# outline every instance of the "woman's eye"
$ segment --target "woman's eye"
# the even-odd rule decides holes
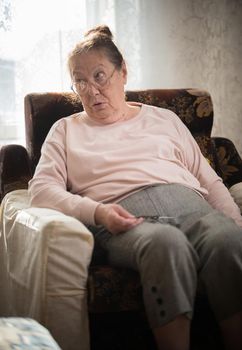
[[[95,81],[98,83],[102,82],[106,80],[106,76],[105,72],[101,72],[103,71],[99,72],[95,75]]]
[[[78,83],[81,89],[84,89],[85,88],[87,84],[86,81],[82,80],[81,79]]]
[[[75,79],[75,83],[77,84],[81,84],[85,81],[82,79]]]
[[[86,82],[84,80],[80,79],[76,79],[74,84],[79,88],[82,89],[84,89],[86,85]]]

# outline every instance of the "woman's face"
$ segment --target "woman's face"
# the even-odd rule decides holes
[[[124,63],[120,70],[116,69],[114,65],[109,60],[103,51],[91,50],[91,51],[74,56],[70,62],[70,70],[73,83],[77,83],[76,86],[84,108],[90,118],[104,124],[109,124],[120,120],[125,112],[125,100],[124,85],[126,84],[127,76],[127,71]],[[82,91],[80,85],[85,87]],[[106,82],[103,86],[103,81]]]

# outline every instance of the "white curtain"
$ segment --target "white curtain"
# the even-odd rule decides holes
[[[127,64],[129,73],[127,88],[139,87],[142,79],[141,74],[141,58],[140,51],[142,45],[140,28],[141,12],[141,0],[126,0],[122,1],[108,0],[103,0],[99,1],[95,0],[86,0],[87,20],[88,29],[99,24],[107,24],[113,32],[115,42],[121,51]]]
[[[87,0],[87,25],[89,28],[100,24],[108,24],[112,30],[117,44],[123,54],[127,64],[129,73],[127,89],[138,88],[136,89],[160,87],[163,85],[161,77],[165,75],[167,71],[166,62],[167,53],[162,49],[167,45],[161,38],[160,33],[163,33],[164,38],[165,27],[164,23],[161,19],[164,8],[164,1],[158,0]]]
[[[56,91],[66,91],[70,90],[70,81],[67,70],[66,59],[69,52],[76,42],[80,40],[86,28],[86,5],[85,0],[70,0],[66,1],[52,0],[0,0],[0,144],[11,143],[20,143],[24,144],[24,96],[28,93],[33,92]]]

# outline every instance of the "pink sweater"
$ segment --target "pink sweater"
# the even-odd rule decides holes
[[[202,195],[215,208],[230,216],[242,227],[242,219],[239,209],[233,200],[229,192],[202,154],[197,144],[187,128],[177,116],[169,110],[146,105],[143,104],[139,113],[132,119],[107,125],[99,124],[91,119],[83,112],[61,119],[53,125],[42,148],[42,154],[34,176],[29,185],[32,206],[53,208],[75,217],[86,224],[95,224],[94,217],[95,209],[99,203],[115,202],[148,185],[156,183],[178,183],[193,189]]]

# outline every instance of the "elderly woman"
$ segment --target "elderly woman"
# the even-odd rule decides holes
[[[43,145],[41,158],[29,187],[32,205],[59,210],[80,220],[91,229],[95,237],[107,251],[110,264],[127,267],[137,270],[141,276],[144,302],[148,319],[159,350],[188,350],[190,326],[198,283],[207,294],[212,309],[220,326],[226,349],[242,350],[242,227],[242,218],[239,210],[223,183],[207,162],[189,131],[177,116],[169,110],[132,102],[126,102],[124,89],[127,79],[127,70],[124,59],[112,39],[112,35],[108,27],[100,26],[89,31],[82,42],[78,44],[69,56],[69,67],[74,89],[82,101],[84,111],[57,121],[51,129]]]

